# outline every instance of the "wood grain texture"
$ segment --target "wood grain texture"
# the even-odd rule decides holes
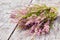
[[[15,28],[16,24],[17,23],[11,23],[10,20],[10,15],[12,10],[15,10],[25,5],[25,6],[29,4],[30,1],[26,0],[0,0],[0,40],[7,40],[14,28]]]

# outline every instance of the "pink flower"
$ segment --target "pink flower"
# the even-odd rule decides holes
[[[13,14],[10,15],[11,18],[15,18],[17,16]]]
[[[49,28],[47,28],[44,30],[48,33],[49,32]]]
[[[38,37],[40,34],[40,32],[37,32]]]
[[[25,25],[27,25],[31,23],[34,23],[32,22],[34,21],[31,20],[27,21]]]
[[[16,18],[16,17],[18,13],[18,11],[14,10],[16,11],[12,11],[10,16],[11,20],[11,22],[16,23],[18,22],[18,18]]]
[[[27,10],[26,9],[22,9],[21,11],[20,9],[20,14],[21,12],[24,16],[27,12]]]
[[[46,25],[43,30],[46,32],[49,32],[49,27],[50,29],[49,25]]]
[[[39,31],[37,33],[38,37],[40,35],[42,31],[41,30],[40,28]]]
[[[16,19],[11,19],[11,22],[16,23],[18,23],[18,20]]]
[[[42,31],[43,36],[44,34],[46,33]]]
[[[27,10],[25,9],[21,9],[23,10],[15,10],[11,12],[10,18],[12,18],[11,21],[14,22],[18,22],[19,18],[20,20],[20,15],[18,14],[23,14],[24,16],[27,12]]]

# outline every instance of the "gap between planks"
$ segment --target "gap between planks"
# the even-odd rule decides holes
[[[11,33],[7,40],[9,40],[13,34],[18,25],[18,22],[17,24]],[[27,5],[30,6],[30,4],[31,4],[33,0],[31,0],[29,4]]]

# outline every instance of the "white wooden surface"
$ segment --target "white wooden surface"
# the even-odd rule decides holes
[[[20,8],[26,5],[28,5],[30,3],[31,0],[0,0],[0,40],[7,40],[9,37],[11,33],[13,30],[15,28],[16,24],[13,23],[10,23],[10,18],[9,18],[10,17],[10,14],[12,10],[15,10]],[[59,36],[60,36],[60,26],[58,25],[57,26],[55,25],[55,27],[50,31],[50,34],[47,35],[43,35],[38,37],[37,35],[34,40],[60,40],[60,37]],[[10,40],[31,40],[31,36],[25,35],[25,31],[21,31],[20,29],[18,29],[19,27],[16,28],[16,29],[11,37]],[[31,4],[46,4],[46,5],[56,6],[56,7],[60,8],[60,0],[33,0]],[[59,20],[60,20],[60,17],[58,18],[57,21],[56,21],[57,23],[60,24]],[[60,12],[60,9],[59,9]],[[55,24],[57,24],[55,23]]]

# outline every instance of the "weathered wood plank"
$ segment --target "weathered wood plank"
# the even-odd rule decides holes
[[[10,24],[9,15],[7,13],[6,15],[4,14],[5,15],[1,14],[2,15],[4,16],[1,17],[0,23],[4,23],[0,25],[0,40],[7,40],[7,39],[14,28],[15,26],[15,24],[11,23]]]
[[[28,0],[0,0],[0,40],[7,40],[14,28],[15,28],[16,24],[15,22],[15,24],[10,22],[10,14],[11,10],[14,10],[19,8],[17,7],[21,7],[25,5],[28,5],[30,1]]]
[[[57,0],[33,0],[32,4],[51,4],[51,5],[59,2],[60,0],[55,1]]]

